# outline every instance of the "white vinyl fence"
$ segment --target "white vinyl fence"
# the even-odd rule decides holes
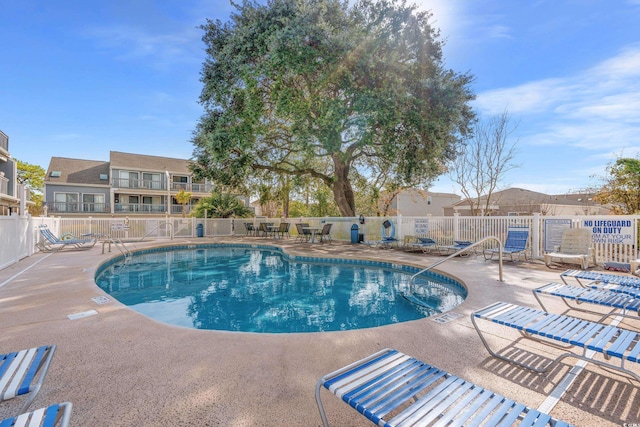
[[[227,236],[242,236],[246,234],[245,222],[256,226],[262,222],[279,223],[285,221],[291,224],[289,232],[293,238],[297,235],[295,223],[306,223],[311,227],[320,228],[327,223],[332,223],[331,235],[333,240],[346,242],[353,241],[354,233],[363,237],[365,242],[380,240],[383,232],[383,223],[387,218],[376,217],[364,218],[364,224],[357,218],[286,218],[212,219],[167,217],[149,218],[67,218],[21,217],[0,217],[0,270],[33,253],[35,244],[41,238],[37,227],[45,223],[57,237],[69,233],[75,236],[90,235],[99,235],[123,241],[131,241],[184,238]],[[401,241],[407,236],[419,236],[430,237],[444,245],[452,244],[454,240],[477,241],[488,236],[494,236],[504,242],[509,226],[527,226],[530,231],[528,254],[533,258],[541,258],[544,252],[552,251],[559,242],[563,231],[570,227],[589,228],[592,232],[594,254],[599,265],[607,261],[626,262],[638,258],[638,231],[640,216],[584,216],[550,217],[537,215],[532,216],[474,217],[455,216],[451,217],[391,217],[396,237]],[[488,246],[495,245],[487,241]]]

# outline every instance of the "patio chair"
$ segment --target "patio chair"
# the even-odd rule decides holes
[[[488,248],[483,250],[483,253],[485,260],[493,259],[493,256],[500,253],[509,254],[511,261],[513,261],[513,254],[524,254],[525,260],[527,259],[526,254],[526,250],[529,233],[529,227],[514,226],[508,228],[507,235],[503,248]]]
[[[270,232],[269,227],[273,227],[273,223],[264,223],[264,222],[259,224],[258,231],[257,229],[256,235],[260,235],[267,238]]]
[[[549,268],[553,259],[556,258],[563,262],[566,260],[577,260],[583,269],[589,269],[589,261],[593,253],[591,231],[586,228],[570,228],[563,233],[560,245],[557,250],[544,254],[545,265]]]
[[[309,224],[307,223],[295,223],[296,227],[297,233],[296,241],[302,242],[306,242],[310,240],[312,233],[308,230]]]
[[[289,231],[290,225],[290,223],[285,222],[281,222],[278,229],[275,233],[275,236],[280,236],[280,238],[284,238],[284,236],[290,237]]]
[[[51,427],[64,427],[68,426],[72,409],[72,404],[69,402],[59,404],[55,404],[45,408],[41,408],[31,412],[21,414],[15,417],[2,420],[0,420],[0,427],[28,426]]]
[[[47,373],[50,364],[56,349],[56,345],[48,345],[18,351],[5,354],[0,354],[0,401],[8,400],[20,396],[27,396],[20,410],[21,413],[26,411],[39,392]]]
[[[385,349],[321,378],[316,385],[316,401],[324,427],[330,426],[321,399],[322,387],[330,391],[378,426],[477,425],[493,426],[517,423],[521,426],[569,426],[565,422],[557,420],[546,414],[519,403],[392,349]]]
[[[253,223],[250,222],[246,222],[244,223],[246,232],[246,236],[251,236],[255,235],[256,231],[256,229]]]
[[[38,227],[42,238],[40,242],[42,250],[57,250],[66,247],[77,249],[91,249],[97,242],[97,236],[89,239],[78,239],[70,235],[67,236],[62,239],[56,237],[46,225],[42,225]]]
[[[330,233],[332,226],[331,222],[327,224],[324,224],[322,229],[319,235],[320,241],[322,243],[326,240],[328,240],[331,244],[332,240]]]
[[[564,358],[571,357],[606,368],[612,369],[625,373],[640,382],[640,375],[626,368],[625,361],[640,364],[640,332],[606,324],[563,315],[554,314],[531,308],[503,302],[498,302],[471,314],[471,321],[487,351],[493,356],[537,373],[548,372]],[[544,367],[526,363],[525,359],[520,360],[506,355],[513,352],[513,346],[509,346],[503,353],[493,351],[486,340],[477,323],[477,318],[518,330],[522,336],[564,351]],[[582,349],[581,353],[576,351],[571,351],[572,348]],[[602,356],[602,360],[595,358],[598,353]],[[587,350],[592,350],[595,355],[588,354]],[[620,364],[613,364],[613,360],[618,360]]]

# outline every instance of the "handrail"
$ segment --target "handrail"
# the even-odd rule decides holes
[[[502,251],[502,242],[498,237],[494,236],[488,236],[463,248],[427,267],[411,276],[409,283],[409,290],[410,294],[413,294],[414,282],[416,277],[454,257],[455,257],[480,244],[488,240],[495,240],[498,242],[500,250],[499,253],[499,281],[503,282]]]
[[[108,243],[109,245],[109,251],[111,251],[110,246],[112,242],[117,249],[118,249],[123,256],[126,262],[129,257],[131,257],[131,253],[124,244],[119,238],[115,238],[108,235],[106,235],[107,238],[102,242],[102,252],[104,255],[104,245]]]
[[[174,236],[173,229],[173,225],[170,221],[166,221],[160,223],[154,228],[146,234],[139,240],[142,241],[148,236],[159,229],[162,225],[166,225],[170,226],[171,230],[170,236],[170,240],[173,240]]]

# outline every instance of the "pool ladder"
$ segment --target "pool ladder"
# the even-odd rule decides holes
[[[494,240],[498,242],[500,248],[499,255],[499,281],[503,282],[503,265],[502,242],[497,236],[488,236],[463,248],[432,264],[411,276],[409,283],[409,288],[407,293],[403,292],[402,296],[410,302],[417,305],[433,310],[435,307],[421,300],[414,295],[415,281],[416,277],[453,258],[475,247],[480,245],[489,240]]]

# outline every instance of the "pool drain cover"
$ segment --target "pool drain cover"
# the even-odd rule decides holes
[[[105,296],[99,296],[91,298],[96,304],[100,305],[105,304],[111,302],[111,300]]]

